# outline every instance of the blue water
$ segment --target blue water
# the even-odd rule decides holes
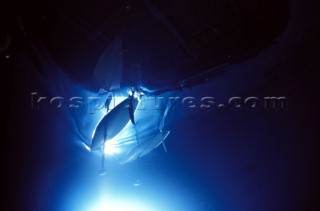
[[[243,109],[215,109],[211,110],[190,108],[179,102],[166,121],[166,126],[171,132],[166,140],[167,152],[160,146],[143,157],[123,165],[119,164],[117,156],[106,156],[105,162],[106,172],[104,176],[98,175],[101,168],[101,152],[89,152],[84,145],[89,145],[94,129],[106,112],[105,108],[97,110],[88,108],[84,110],[71,110],[65,107],[59,108],[44,103],[40,109],[32,111],[38,126],[32,129],[39,142],[35,145],[39,168],[31,178],[30,186],[26,185],[26,190],[32,190],[32,194],[26,194],[26,200],[37,210],[86,211],[118,210],[139,211],[147,211],[224,210],[290,210],[293,206],[290,202],[298,193],[289,191],[290,186],[303,190],[303,184],[296,185],[302,176],[295,173],[297,168],[305,169],[297,155],[309,152],[307,148],[299,147],[295,137],[301,136],[300,132],[291,130],[299,125],[291,120],[292,111],[271,111]],[[258,82],[254,81],[240,90],[233,89],[242,80],[235,75],[229,75],[228,89],[218,85],[225,79],[217,79],[192,89],[177,93],[168,93],[181,97],[192,96],[198,99],[204,96],[215,96],[216,102],[226,102],[227,93],[232,91],[244,93]],[[93,97],[101,95],[85,89],[69,80],[62,72],[53,75],[57,77],[52,86],[45,84],[51,95],[74,96]],[[137,126],[152,130],[153,118],[162,112],[149,109],[137,111]],[[106,96],[102,95],[101,101],[103,103]],[[242,72],[248,72],[254,68]],[[292,140],[288,146],[288,140]]]

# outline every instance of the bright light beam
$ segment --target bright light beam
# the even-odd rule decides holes
[[[105,199],[100,201],[90,209],[88,210],[91,211],[156,211],[155,209],[142,203],[135,202],[123,200],[122,199],[120,203],[118,200],[109,200]]]
[[[105,143],[104,152],[105,154],[112,155],[120,153],[121,151],[119,147],[116,143],[112,143],[114,142],[110,140],[111,141],[106,141]]]

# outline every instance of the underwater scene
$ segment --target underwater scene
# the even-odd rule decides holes
[[[0,38],[1,72],[5,73],[3,80],[5,135],[3,142],[3,171],[4,210],[43,211],[320,211],[320,179],[319,111],[317,97],[320,91],[317,73],[319,66],[319,13],[316,1],[288,0],[168,1],[152,0],[86,1],[65,0],[25,1],[14,0],[5,10],[0,20],[3,27]]]

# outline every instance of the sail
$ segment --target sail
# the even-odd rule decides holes
[[[95,68],[93,72],[95,82],[102,88],[108,91],[120,88],[122,76],[123,63],[122,40],[121,35],[118,35],[106,48],[100,57]]]

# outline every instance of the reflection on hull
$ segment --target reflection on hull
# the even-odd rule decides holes
[[[105,142],[106,141],[111,139],[119,133],[127,125],[130,120],[130,112],[134,112],[138,104],[138,99],[129,97],[118,105],[113,109],[106,115],[104,117],[98,124],[94,133],[91,146],[91,150],[96,150],[102,147],[102,146]]]

